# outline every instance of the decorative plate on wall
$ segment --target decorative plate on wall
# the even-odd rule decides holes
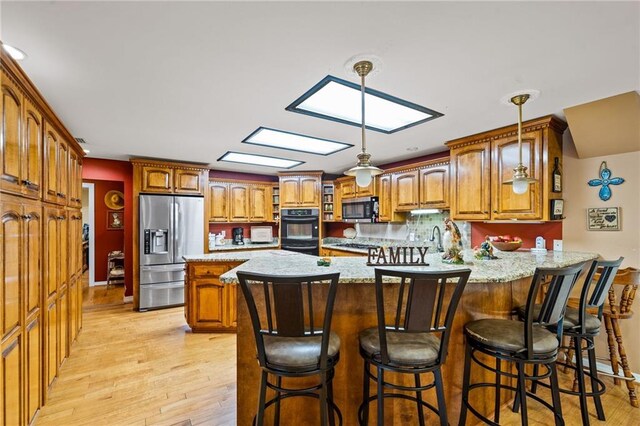
[[[111,210],[120,210],[124,208],[124,197],[122,192],[116,190],[112,190],[107,192],[104,198],[105,205]]]

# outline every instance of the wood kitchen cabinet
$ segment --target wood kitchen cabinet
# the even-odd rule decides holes
[[[528,175],[539,181],[530,185],[526,193],[520,195],[513,193],[511,184],[503,183],[513,177],[513,170],[518,162],[517,124],[451,141],[447,143],[451,150],[450,180],[451,184],[451,212],[453,220],[551,220],[550,205],[552,199],[562,198],[562,193],[552,193],[552,173],[554,158],[562,159],[562,134],[566,128],[567,124],[551,115],[522,123],[523,163],[528,169]]]
[[[229,185],[225,182],[209,182],[209,222],[228,222],[229,218],[229,205],[228,201],[229,197]]]
[[[393,173],[392,176],[392,204],[395,211],[408,211],[419,208],[420,203],[419,198],[419,170],[411,170],[409,171]]]
[[[303,207],[320,207],[320,197],[322,176],[322,172],[311,172],[303,174],[292,174],[288,172],[279,173],[280,179],[279,183],[280,197],[280,208]]]
[[[451,209],[451,215],[454,220],[489,220],[491,216],[490,209],[491,200],[490,195],[491,187],[490,176],[490,152],[491,148],[489,142],[484,142],[451,149],[450,157]]]
[[[220,283],[219,276],[241,264],[243,262],[188,262],[187,267],[187,273],[185,277],[185,318],[193,332],[235,332],[237,323],[236,300],[237,296],[236,285],[231,285]]]
[[[249,213],[249,222],[267,222],[272,220],[272,205],[271,201],[272,185],[249,185],[249,203],[248,207]]]
[[[378,177],[379,214],[379,220],[382,222],[388,222],[392,221],[393,212],[392,207],[392,195],[391,191],[392,183],[392,178],[390,174],[383,174]]]
[[[341,198],[344,199],[356,198],[374,196],[376,195],[376,178],[372,179],[371,183],[366,187],[360,187],[356,184],[355,177],[349,176],[344,176],[335,180],[339,183],[340,187]]]
[[[249,222],[249,188],[247,184],[231,183],[229,186],[229,195],[230,199],[229,204],[230,207],[229,222]]]
[[[419,172],[420,208],[436,208],[445,209],[449,208],[449,162],[443,163],[429,167],[421,168]]]
[[[177,163],[157,160],[143,159],[132,159],[130,160],[134,167],[134,185],[140,193],[173,194],[187,195],[187,194],[204,196],[208,187],[208,169],[198,164],[182,163]]]
[[[2,98],[0,104],[0,212],[1,219],[0,244],[0,279],[0,350],[2,354],[0,365],[0,411],[2,425],[32,425],[40,407],[45,403],[49,387],[56,378],[59,367],[69,352],[71,336],[77,334],[82,323],[71,319],[81,317],[82,294],[78,273],[74,273],[81,255],[81,220],[72,228],[69,217],[80,217],[82,166],[83,153],[81,148],[15,61],[0,49],[0,82]],[[71,287],[75,287],[76,300],[70,298]]]

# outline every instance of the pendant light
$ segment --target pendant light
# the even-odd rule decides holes
[[[516,194],[522,194],[526,193],[529,186],[529,184],[537,182],[537,180],[528,176],[527,169],[523,164],[522,155],[522,105],[529,99],[530,95],[528,94],[522,94],[514,96],[509,101],[518,107],[518,142],[519,160],[518,164],[514,169],[514,174],[512,180],[505,181],[504,184],[512,184],[513,192]]]
[[[365,120],[365,78],[373,68],[372,62],[364,60],[354,64],[353,69],[361,77],[361,110],[362,114],[361,125],[361,132],[362,150],[357,156],[358,160],[356,166],[346,171],[344,174],[350,176],[355,176],[356,180],[356,184],[360,187],[366,187],[370,185],[373,177],[382,174],[383,170],[372,165],[370,161],[371,155],[366,152],[366,142],[365,131],[366,127]]]

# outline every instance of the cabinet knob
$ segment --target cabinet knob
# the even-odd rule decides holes
[[[24,179],[26,180],[22,180],[22,184],[25,186],[29,186],[33,185],[33,182],[29,181],[31,180]]]
[[[494,210],[493,213],[498,213],[498,211],[496,210]]]
[[[488,211],[483,211],[484,214],[488,214],[490,212]]]
[[[28,215],[24,215],[20,216],[23,218],[21,219],[28,220],[32,218],[32,215],[26,214]]]

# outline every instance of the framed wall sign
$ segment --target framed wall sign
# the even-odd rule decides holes
[[[608,208],[587,208],[587,224],[588,230],[599,231],[620,231],[620,207],[610,207]]]
[[[124,225],[124,211],[107,211],[107,230],[119,230],[123,229]]]
[[[551,218],[552,220],[556,220],[563,219],[564,218],[563,213],[564,215],[564,203],[563,199],[554,199],[552,200],[551,201]]]

